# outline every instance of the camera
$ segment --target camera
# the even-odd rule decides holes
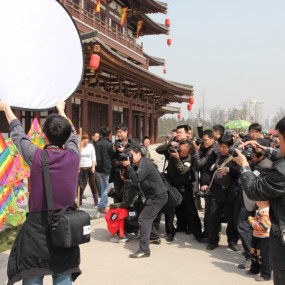
[[[199,138],[195,140],[195,144],[198,146],[203,144],[203,139],[201,138]]]
[[[129,159],[132,164],[133,160],[133,155],[129,153],[119,153],[118,160],[121,161],[125,161]]]
[[[248,161],[251,161],[256,153],[255,149],[250,145],[247,145],[242,151],[241,149],[241,153],[246,157]],[[232,157],[236,157],[237,155],[236,151],[235,151],[237,147],[233,146],[231,146],[229,151],[229,155],[234,156]]]
[[[211,195],[211,194],[210,190],[203,191],[199,190],[199,191],[195,193],[195,197],[193,198],[203,198],[210,197]]]
[[[118,140],[117,141],[116,140],[114,144],[115,148],[121,148],[123,146],[122,141]]]
[[[179,146],[174,147],[172,146],[168,148],[168,152],[171,153],[179,152],[180,150]]]

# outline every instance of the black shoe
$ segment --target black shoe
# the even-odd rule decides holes
[[[154,244],[158,245],[161,244],[161,239],[159,238],[155,238],[157,239],[150,239],[150,244]]]
[[[248,275],[257,275],[258,273],[259,272],[254,272],[250,270],[246,270],[245,273]]]
[[[240,251],[240,247],[235,243],[230,243],[228,246],[228,248],[234,251]]]
[[[199,237],[195,237],[196,241],[200,242],[198,243],[203,243],[205,241],[203,237],[197,236]]]
[[[189,229],[188,228],[185,232],[185,234],[189,235],[194,233],[193,232],[193,231]]]
[[[166,239],[167,242],[172,242],[174,240],[174,236],[172,235],[168,235]]]
[[[150,257],[150,253],[146,253],[138,251],[137,252],[129,255],[130,258],[137,258]]]
[[[208,244],[207,249],[208,250],[213,250],[217,248],[218,246],[218,244]]]

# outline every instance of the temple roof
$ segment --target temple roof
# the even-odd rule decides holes
[[[149,54],[144,53],[143,55],[147,58],[149,62],[149,66],[164,66],[165,64],[165,59],[160,58],[148,55]]]
[[[85,37],[83,44],[86,62],[88,62],[91,55],[95,49],[101,58],[100,67],[96,75],[98,79],[94,85],[103,86],[107,84],[109,89],[112,87],[116,92],[121,93],[128,97],[138,98],[156,105],[158,109],[172,102],[188,102],[189,96],[193,95],[193,86],[170,81],[166,80],[135,64],[129,61],[125,58],[119,55],[96,37],[87,38]],[[91,78],[94,76],[87,67],[85,70],[85,78]]]
[[[115,2],[116,2],[122,6],[127,7],[131,10],[134,11],[136,11],[138,13],[146,13],[144,14],[153,13],[161,13],[166,14],[167,12],[167,3],[159,2],[161,1],[149,0],[115,0]]]

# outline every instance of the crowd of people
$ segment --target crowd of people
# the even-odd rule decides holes
[[[107,214],[111,209],[133,208],[136,203],[141,203],[137,215],[137,227],[132,233],[140,239],[138,251],[129,255],[130,258],[150,257],[150,243],[160,244],[161,240],[157,231],[163,211],[165,218],[166,242],[174,242],[177,231],[192,234],[197,242],[206,244],[206,250],[215,250],[219,245],[222,223],[226,223],[226,232],[228,248],[234,251],[240,251],[238,240],[242,244],[245,260],[238,267],[246,270],[246,274],[256,275],[255,281],[269,281],[273,270],[274,285],[285,284],[285,174],[284,170],[285,140],[285,117],[276,124],[277,137],[264,137],[261,124],[255,123],[251,124],[246,135],[224,130],[223,125],[216,125],[207,130],[199,129],[199,137],[193,137],[191,126],[182,124],[172,131],[172,138],[156,148],[158,154],[164,155],[165,161],[162,174],[151,158],[149,150],[150,138],[145,136],[141,143],[135,138],[129,138],[128,127],[122,123],[116,127],[116,139],[114,143],[109,139],[111,130],[105,126],[94,132],[90,141],[87,133],[83,133],[79,144],[64,111],[64,103],[60,102],[57,106],[59,115],[49,115],[43,128],[45,142],[49,157],[53,192],[56,210],[72,204],[76,201],[77,188],[80,190],[77,199],[79,206],[84,202],[84,192],[86,185],[90,184],[97,219],[100,213]],[[79,268],[79,247],[68,249],[53,248],[47,230],[47,206],[43,182],[39,175],[42,171],[41,150],[31,144],[9,105],[0,100],[0,111],[4,111],[10,127],[11,136],[27,163],[32,166],[31,176],[32,186],[29,199],[29,213],[26,221],[16,239],[9,258],[8,269],[9,285],[21,279],[25,285],[34,284],[42,284],[43,275],[52,274],[55,284],[71,284],[81,272]],[[166,211],[164,207],[168,200],[166,180],[181,193],[182,201],[178,207]],[[117,243],[129,241],[127,226],[122,232],[117,231],[110,240]],[[198,213],[204,204],[204,218],[202,223]],[[114,198],[114,203],[108,206],[108,197]],[[33,244],[37,247],[28,246],[29,251],[23,250],[28,244]],[[70,194],[63,193],[60,189],[69,189]],[[68,179],[64,179],[67,167],[69,171]],[[34,242],[30,241],[32,232]]]

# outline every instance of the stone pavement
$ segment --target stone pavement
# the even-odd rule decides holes
[[[151,245],[151,255],[149,258],[137,259],[130,259],[128,255],[136,251],[138,247],[138,240],[131,238],[129,242],[116,244],[110,242],[110,235],[107,230],[105,220],[102,213],[100,218],[92,220],[91,233],[91,243],[80,245],[81,251],[81,267],[82,273],[74,284],[86,285],[101,284],[107,285],[120,284],[127,284],[146,285],[150,284],[161,285],[179,284],[184,285],[192,284],[195,285],[222,285],[226,284],[235,285],[244,285],[257,284],[253,276],[247,276],[244,271],[237,268],[237,265],[243,261],[242,252],[234,252],[228,249],[225,234],[225,226],[223,223],[220,246],[213,251],[206,251],[206,244],[201,244],[195,241],[193,236],[182,233],[177,233],[175,239],[171,244],[165,241],[164,223],[162,222],[159,231],[163,242],[159,245]],[[9,252],[0,253],[0,285],[6,284],[6,265]],[[94,208],[90,190],[86,188],[86,193],[87,199],[83,200],[83,209],[94,215]],[[153,158],[161,170],[164,161],[164,157],[155,153],[155,145],[152,145],[150,149]],[[51,285],[52,282],[50,277],[45,277],[44,285]],[[272,285],[272,280],[265,284]],[[203,212],[200,212],[200,217],[203,218]],[[22,283],[18,282],[17,285]]]

